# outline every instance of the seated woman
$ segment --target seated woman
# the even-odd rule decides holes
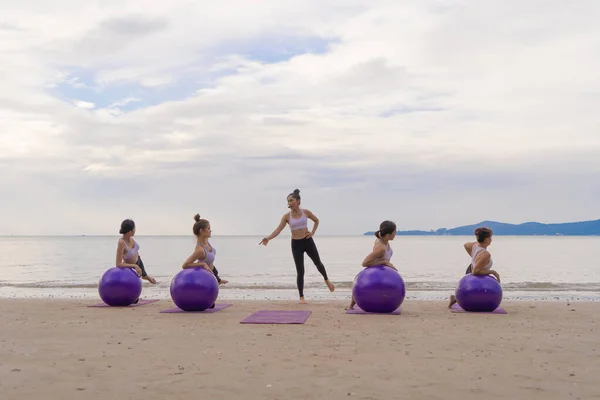
[[[210,244],[208,240],[211,236],[211,227],[209,222],[205,219],[201,219],[199,213],[194,216],[195,223],[193,226],[193,232],[196,237],[196,245],[192,254],[185,261],[182,266],[183,269],[190,268],[201,267],[214,274],[219,284],[225,284],[229,282],[220,278],[218,274],[218,270],[214,267],[214,262],[216,255],[216,249]]]
[[[127,219],[122,222],[120,232],[122,236],[118,241],[116,255],[116,266],[122,268],[131,268],[135,270],[139,276],[153,284],[156,284],[156,280],[147,274],[139,252],[140,245],[132,238],[135,235],[136,229],[134,221]]]
[[[362,266],[366,268],[379,265],[385,265],[397,271],[393,264],[390,262],[393,252],[389,242],[395,238],[396,234],[396,224],[391,221],[385,221],[380,224],[379,230],[375,232],[376,239],[372,251],[363,261]],[[353,309],[356,303],[354,297],[352,297],[350,305],[346,309]]]
[[[464,244],[464,249],[471,257],[471,262],[465,273],[466,274],[479,275],[493,275],[500,283],[500,276],[496,271],[491,269],[493,262],[490,252],[487,250],[492,242],[493,231],[491,229],[484,227],[479,227],[473,232],[476,237],[476,242],[468,242]],[[451,295],[449,301],[448,307],[451,308],[457,301],[455,295]]]

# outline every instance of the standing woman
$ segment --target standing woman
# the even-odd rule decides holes
[[[147,274],[139,252],[140,247],[133,237],[135,235],[136,229],[134,221],[130,219],[127,219],[122,222],[119,233],[123,235],[118,241],[116,255],[116,266],[122,268],[131,268],[135,270],[139,276],[153,284],[156,284],[156,280]]]
[[[471,258],[471,262],[464,275],[470,274],[475,275],[493,275],[500,283],[500,276],[496,271],[491,269],[493,262],[491,255],[488,249],[492,242],[493,231],[489,228],[485,227],[479,227],[474,230],[474,234],[476,238],[476,242],[468,242],[464,244],[464,248]],[[451,308],[457,301],[455,295],[451,295],[449,301],[448,307]]]
[[[304,252],[310,257],[317,269],[322,275],[329,290],[333,292],[335,287],[329,280],[324,266],[320,258],[319,253],[313,238],[319,224],[319,219],[309,210],[300,208],[301,199],[299,194],[299,190],[295,189],[287,198],[289,213],[285,213],[282,217],[279,226],[267,237],[263,238],[259,244],[267,245],[269,241],[278,236],[288,223],[292,232],[291,248],[297,272],[297,286],[299,293],[299,304],[306,304],[303,291],[305,270],[304,265]],[[308,218],[314,222],[312,231],[308,231]]]

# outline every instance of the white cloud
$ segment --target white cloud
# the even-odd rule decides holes
[[[593,184],[600,173],[600,118],[594,107],[600,97],[600,53],[599,4],[590,0],[570,5],[557,1],[470,3],[459,1],[268,1],[257,4],[231,0],[215,4],[168,3],[155,1],[87,2],[84,6],[67,1],[51,4],[31,0],[0,4],[0,15],[12,15],[0,25],[0,141],[0,169],[14,177],[0,182],[12,195],[5,198],[5,207],[11,207],[0,233],[32,233],[30,224],[22,225],[35,201],[19,202],[20,197],[44,199],[45,215],[35,224],[45,233],[110,233],[126,215],[137,215],[149,233],[187,233],[190,216],[201,210],[221,233],[269,233],[285,208],[285,195],[298,186],[305,194],[305,204],[322,218],[321,232],[354,233],[373,228],[383,219],[391,218],[407,229],[449,226],[485,219],[560,221],[597,218]],[[296,37],[329,42],[319,54],[302,54],[286,59]]]
[[[136,97],[130,96],[114,102],[109,105],[107,109],[102,109],[98,112],[102,115],[118,116],[123,114],[121,108],[130,104],[135,103],[141,101],[141,99]]]
[[[76,100],[73,102],[76,107],[87,109],[91,109],[95,108],[95,104],[91,102],[88,102],[80,100]]]

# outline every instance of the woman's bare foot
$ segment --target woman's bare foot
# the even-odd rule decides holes
[[[223,279],[218,283],[221,284],[226,284],[229,282],[227,280],[223,280]]]
[[[356,301],[355,303],[354,298],[352,298],[350,305],[345,309],[348,310],[353,310],[355,305],[356,305]]]
[[[325,282],[331,293],[332,292],[335,290],[335,286],[328,280],[325,281]]]
[[[299,304],[307,304],[307,303],[304,298],[305,297],[300,297],[299,302]]]
[[[152,284],[156,284],[157,283],[155,279],[152,277],[148,275],[142,278],[148,281]]]
[[[457,303],[456,297],[453,295],[451,295],[449,299],[449,303],[448,308],[450,308],[456,303]]]

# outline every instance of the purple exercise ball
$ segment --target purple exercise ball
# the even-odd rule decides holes
[[[399,273],[388,266],[380,265],[365,268],[354,279],[352,290],[354,298],[358,306],[363,310],[367,312],[380,313],[390,313],[398,309],[402,303],[405,297],[405,284]]]
[[[490,312],[495,310],[500,304],[502,300],[503,294],[502,288],[499,282],[493,277],[489,275],[475,275],[469,274],[462,277],[458,284],[455,295],[458,305],[466,311],[475,312]]]
[[[171,297],[177,307],[185,311],[204,311],[214,304],[218,296],[219,290],[218,282],[213,273],[201,267],[183,269],[175,275],[171,282],[170,289]]]
[[[142,290],[142,283],[136,272],[130,268],[124,268],[114,267],[108,269],[101,277],[98,288],[101,299],[109,306],[128,306],[134,303],[140,297]]]

